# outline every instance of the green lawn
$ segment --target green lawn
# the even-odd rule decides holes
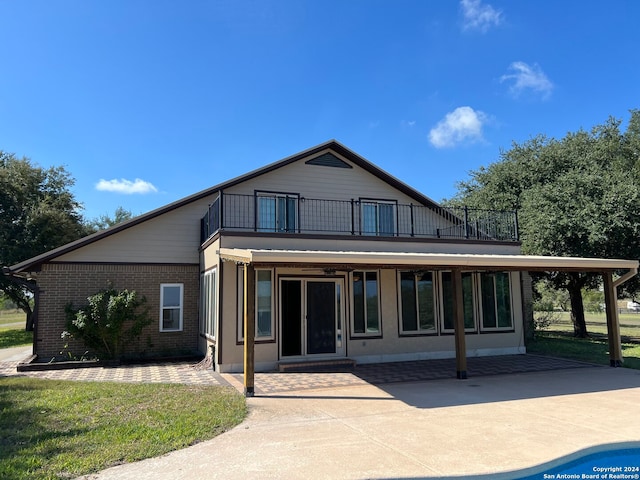
[[[0,328],[8,326],[15,327],[21,326],[24,328],[25,323],[26,319],[25,313],[20,310],[0,310]]]
[[[110,466],[156,456],[212,438],[238,424],[246,417],[245,398],[234,389],[225,387],[154,384],[128,384],[58,381],[18,377],[0,379],[0,478],[5,480],[20,479],[53,479],[72,478],[104,469]]]
[[[23,311],[17,310],[0,310],[0,349],[32,344],[33,342],[33,333],[24,331],[26,317]]]
[[[0,349],[33,344],[33,332],[28,332],[23,329],[25,328],[19,329],[3,327],[0,327]]]
[[[605,313],[597,314],[586,313],[587,329],[591,338],[581,339],[573,337],[573,327],[568,313],[562,312],[557,315],[558,319],[541,332],[537,332],[535,340],[527,344],[527,352],[532,353],[559,356],[599,364],[609,365],[609,353]],[[640,369],[640,314],[620,314],[620,327],[622,343],[622,351],[625,367]]]

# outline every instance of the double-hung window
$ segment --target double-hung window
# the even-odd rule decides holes
[[[160,332],[182,331],[183,325],[183,284],[161,284],[160,301],[161,308],[160,315]]]
[[[399,277],[400,289],[399,289],[401,317],[401,333],[408,334],[417,334],[436,333],[436,321],[435,310],[433,272],[400,272]]]
[[[480,273],[481,291],[482,315],[482,330],[513,329],[511,302],[511,291],[510,287],[509,274],[505,272],[498,272],[494,273]]]
[[[217,299],[216,295],[217,279],[217,271],[215,268],[204,273],[201,278],[201,333],[202,333],[209,337],[215,337],[215,333],[217,314]]]
[[[476,328],[475,319],[474,296],[474,275],[469,272],[462,272],[463,309],[465,331],[474,331]],[[454,331],[454,322],[453,309],[454,303],[452,287],[452,272],[441,272],[442,288],[443,330]]]
[[[269,269],[256,269],[255,272],[256,277],[255,282],[255,341],[274,340],[274,312],[273,289],[273,271]],[[244,341],[244,266],[239,266],[238,272],[238,341]]]
[[[257,195],[257,230],[263,232],[295,232],[297,228],[298,212],[298,194],[287,194],[259,192]]]
[[[380,326],[380,316],[378,271],[356,271],[352,273],[353,297],[353,330],[352,334],[355,336],[368,335],[380,335],[381,331]]]
[[[396,202],[369,200],[361,200],[361,230],[363,235],[392,236],[396,233]]]

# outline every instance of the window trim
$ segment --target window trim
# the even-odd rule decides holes
[[[350,311],[351,319],[350,334],[351,338],[382,338],[382,316],[380,271],[378,270],[368,269],[370,270],[356,270],[350,273],[348,279],[350,286]],[[367,293],[366,286],[366,273],[376,273],[376,288],[378,319],[378,330],[375,332],[367,332],[368,317],[367,316],[367,306],[366,297]],[[365,332],[355,332],[355,301],[354,274],[359,273],[364,274],[363,288]]]
[[[434,327],[431,329],[420,329],[418,284],[417,281],[418,272],[413,272],[409,270],[397,270],[397,285],[398,307],[398,319],[399,323],[398,330],[400,336],[435,336],[439,334],[439,320],[438,295],[437,280],[439,276],[437,272],[431,271],[420,272],[421,274],[430,273],[432,281],[432,297],[433,307]],[[417,330],[404,330],[404,326],[402,314],[402,273],[413,273],[413,283],[416,302],[414,306],[417,322]]]
[[[511,332],[515,331],[515,324],[513,302],[513,282],[510,272],[502,271],[497,271],[495,272],[482,272],[478,274],[479,280],[479,304],[480,320],[479,324],[481,332],[485,333],[506,332]],[[496,314],[496,327],[484,327],[484,314],[482,292],[482,274],[501,273],[506,275],[509,282],[509,287],[510,325],[506,327],[500,327],[499,322],[496,302],[497,300],[495,280],[493,283],[494,291],[494,310]]]
[[[256,289],[254,310],[255,312],[255,332],[254,343],[274,343],[276,338],[275,325],[275,318],[276,314],[275,307],[275,270],[272,268],[254,268],[255,278],[255,283]],[[270,328],[271,332],[271,336],[258,336],[258,296],[257,292],[258,276],[258,271],[269,271],[271,275],[271,324]],[[244,265],[238,265],[236,270],[237,274],[237,289],[236,299],[237,301],[236,344],[244,344],[244,314],[243,310],[244,300]]]
[[[364,236],[398,236],[398,200],[367,198],[359,198],[360,226],[360,234]],[[379,206],[381,205],[388,205],[392,206],[393,218],[392,217],[393,229],[391,233],[380,231],[380,213]],[[376,227],[374,232],[369,232],[364,230],[365,226],[365,222],[364,207],[367,205],[374,205],[376,208]]]
[[[300,222],[299,213],[300,209],[299,205],[300,199],[300,194],[291,192],[277,192],[257,190],[254,192],[255,198],[255,227],[257,232],[288,233],[294,233],[298,232]],[[294,223],[293,227],[286,225],[284,229],[279,228],[278,223],[278,198],[284,198],[286,207],[288,210],[288,200],[292,198],[295,202]],[[260,225],[260,198],[273,198],[275,201],[275,206],[274,217],[275,225],[264,226]],[[288,212],[285,212],[285,220],[288,220]]]
[[[183,331],[183,324],[184,302],[184,283],[160,283],[160,309],[159,322],[160,332],[179,332]],[[164,328],[164,324],[163,320],[164,314],[165,309],[175,309],[175,306],[165,307],[164,304],[165,287],[180,287],[180,305],[178,306],[179,310],[179,327],[170,329]]]

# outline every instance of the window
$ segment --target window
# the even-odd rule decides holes
[[[391,202],[386,202],[361,200],[361,229],[363,235],[392,236],[396,233],[395,207],[395,203]]]
[[[274,340],[273,317],[274,308],[273,305],[273,274],[272,270],[266,269],[255,269],[256,278],[255,323],[255,341]],[[237,286],[238,292],[238,341],[244,341],[244,267],[239,265],[238,272]]]
[[[256,330],[256,338],[272,337],[272,313],[273,311],[271,270],[256,270],[256,313],[257,317]]]
[[[378,280],[378,273],[374,271],[356,271],[352,273],[353,289],[353,335],[379,335],[381,331],[380,326],[379,303]]]
[[[161,297],[160,302],[161,306],[160,319],[160,332],[181,331],[183,322],[183,284],[161,284]]]
[[[257,221],[258,231],[265,232],[295,232],[297,227],[297,215],[298,195],[294,194],[280,194],[258,193],[257,199],[258,207],[258,216]]]
[[[498,272],[496,273],[484,273],[480,274],[481,284],[482,322],[482,330],[501,329],[509,329],[513,328],[511,308],[511,296],[509,274],[505,272]]]
[[[463,304],[464,319],[465,331],[471,331],[475,330],[474,297],[473,291],[474,281],[473,273],[463,271],[462,276]],[[443,324],[443,330],[454,330],[453,305],[452,278],[451,272],[441,272],[442,286]]]
[[[216,269],[203,273],[201,280],[201,332],[210,337],[215,337],[215,332],[217,316],[217,299],[216,295],[217,273]]]
[[[433,274],[430,272],[423,272],[419,273],[411,272],[400,272],[400,289],[401,333],[435,333],[436,329]]]

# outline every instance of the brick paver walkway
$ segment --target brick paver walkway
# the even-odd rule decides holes
[[[132,382],[161,383],[175,383],[209,385],[230,385],[218,374],[210,369],[198,369],[196,365],[184,362],[178,363],[155,363],[135,365],[124,365],[116,367],[100,367],[39,371],[17,372],[17,362],[0,362],[0,378],[4,376],[26,376],[40,378],[62,380]]]
[[[400,382],[423,381],[439,379],[455,378],[456,364],[454,359],[416,361],[358,365],[352,369],[340,371],[313,371],[298,373],[256,373],[255,378],[255,390],[257,395],[285,394],[291,391],[330,388],[361,385],[369,383],[374,385]],[[0,378],[19,375],[40,378],[65,380],[164,383],[177,383],[206,385],[233,386],[242,391],[243,381],[243,374],[222,374],[215,372],[210,368],[203,369],[189,363],[164,363],[42,371],[16,372],[17,362],[0,362]],[[591,364],[557,358],[532,355],[511,355],[513,356],[475,357],[468,359],[468,373],[470,378],[479,376],[521,373],[574,368],[595,367]]]
[[[440,360],[428,360],[357,365],[352,369],[328,368],[323,371],[314,368],[306,373],[256,373],[255,378],[255,392],[259,395],[269,395],[285,393],[289,391],[368,384],[381,385],[391,383],[434,380],[456,378],[456,359],[442,359]],[[481,376],[522,373],[575,368],[593,367],[596,365],[571,360],[533,355],[511,355],[507,356],[479,357],[467,358],[469,378]],[[228,374],[224,376],[240,390],[243,382],[243,374]]]

